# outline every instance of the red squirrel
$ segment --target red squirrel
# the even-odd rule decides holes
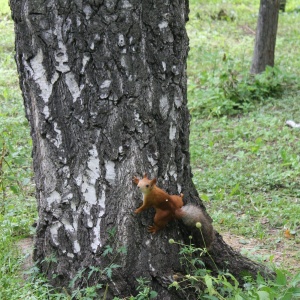
[[[151,207],[155,208],[154,224],[148,227],[148,231],[154,234],[159,230],[165,227],[169,221],[176,219],[181,219],[185,225],[194,230],[196,227],[201,228],[201,241],[205,241],[199,243],[208,249],[213,241],[214,233],[212,225],[210,220],[203,212],[201,208],[190,204],[183,206],[183,194],[177,195],[170,195],[158,187],[156,185],[157,179],[149,179],[146,173],[141,180],[134,176],[133,181],[141,191],[143,195],[143,205],[134,211],[137,214]]]

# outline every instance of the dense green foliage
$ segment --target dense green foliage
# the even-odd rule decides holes
[[[276,282],[266,282],[260,277],[255,281],[249,281],[245,291],[234,285],[224,274],[214,280],[208,273],[202,274],[207,288],[206,299],[218,299],[214,291],[222,295],[224,284],[232,290],[229,299],[273,299],[274,293],[285,295],[285,291],[300,284],[297,276],[287,275],[286,268],[292,273],[299,268],[300,251],[299,246],[300,211],[299,204],[300,188],[299,139],[300,131],[285,126],[286,120],[292,119],[300,123],[299,94],[300,63],[298,50],[300,11],[296,0],[288,0],[285,13],[280,13],[276,52],[276,67],[254,77],[249,74],[253,50],[259,0],[251,1],[190,0],[190,20],[187,26],[191,47],[188,63],[188,99],[192,117],[191,128],[191,153],[194,181],[218,230],[240,235],[239,241],[246,246],[242,251],[255,259],[259,259],[275,264],[278,268]],[[49,295],[52,289],[43,278],[38,275],[35,267],[31,269],[25,282],[20,274],[23,257],[15,243],[22,238],[33,234],[32,225],[36,218],[33,178],[31,163],[31,139],[20,92],[14,59],[13,25],[6,0],[0,0],[0,267],[0,299],[71,299],[67,293]],[[157,296],[144,279],[138,279],[139,289],[133,299],[149,299]],[[77,299],[93,299],[98,286],[75,291]],[[246,247],[252,237],[256,239],[252,251]],[[256,295],[246,298],[237,298],[245,293]],[[99,272],[107,272],[114,267],[113,263],[108,269]],[[287,295],[285,299],[293,299]]]

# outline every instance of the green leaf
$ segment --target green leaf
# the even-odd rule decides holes
[[[125,254],[127,253],[127,248],[124,246],[123,246],[117,249],[117,251],[118,253]]]
[[[276,272],[276,284],[284,286],[285,284],[286,286],[287,281],[286,276],[281,270],[277,269]]]
[[[300,273],[296,274],[292,279],[291,284],[294,288],[295,287],[300,283]]]
[[[104,248],[106,248],[104,252],[103,251],[103,256],[105,256],[110,253],[111,255],[113,252],[113,248],[109,245],[108,245]]]
[[[150,299],[153,299],[157,297],[158,295],[159,294],[155,291],[150,291]]]
[[[11,191],[15,194],[18,194],[19,193],[19,189],[18,186],[14,185],[13,185],[11,186],[10,187]]]
[[[268,292],[264,291],[259,291],[255,294],[257,294],[259,298],[257,299],[262,300],[270,300],[271,298],[270,299],[270,294]]]
[[[208,291],[210,295],[213,295],[215,292],[213,285],[212,279],[211,276],[207,275],[204,276],[205,283],[207,287]]]

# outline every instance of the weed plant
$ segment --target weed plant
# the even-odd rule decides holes
[[[241,287],[235,277],[229,273],[219,270],[217,276],[212,276],[209,271],[205,269],[201,259],[202,255],[209,255],[206,249],[196,248],[190,243],[188,246],[170,239],[170,243],[180,245],[181,263],[185,265],[190,271],[190,274],[175,276],[173,283],[168,288],[183,289],[189,288],[195,290],[195,294],[198,299],[225,300],[225,299],[238,300],[261,300],[265,299],[272,300],[289,300],[298,299],[300,296],[300,273],[293,275],[278,269],[275,270],[276,276],[274,280],[268,279],[264,279],[259,273],[256,279],[249,277],[244,278],[245,282],[244,286]]]

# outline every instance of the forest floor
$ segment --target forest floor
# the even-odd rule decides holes
[[[294,273],[299,272],[299,260],[296,255],[298,253],[287,244],[283,244],[279,243],[277,248],[271,251],[259,239],[251,238],[245,239],[245,237],[229,233],[230,232],[220,232],[225,242],[229,245],[235,250],[250,258],[255,258],[259,257],[260,262],[269,262],[270,255],[273,257],[272,261],[278,268],[282,267],[286,267]],[[32,256],[33,255],[34,239],[31,237],[18,240],[15,245],[18,250],[24,257],[20,270],[26,280],[26,273],[30,271],[34,264]]]

